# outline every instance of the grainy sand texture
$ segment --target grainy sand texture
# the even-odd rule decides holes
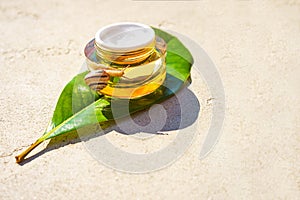
[[[299,88],[300,64],[300,0],[236,0],[224,1],[210,0],[188,1],[145,1],[117,0],[110,1],[38,0],[19,1],[15,0],[0,0],[0,30],[1,34],[0,53],[0,199],[165,199],[238,199],[271,199],[300,199],[300,92]],[[190,146],[186,150],[182,156],[166,167],[152,172],[136,174],[119,171],[99,162],[80,139],[73,135],[64,136],[44,143],[30,154],[31,159],[22,165],[16,164],[14,157],[41,136],[51,117],[57,100],[63,88],[79,71],[84,61],[83,48],[100,27],[120,21],[134,21],[178,32],[190,38],[203,48],[215,64],[223,83],[226,98],[225,117],[220,138],[212,152],[203,159],[199,159],[200,150],[210,126],[214,104],[218,103],[218,99],[212,96],[204,79],[192,72],[193,86],[192,91],[198,98],[200,109],[198,116],[197,131]],[[132,135],[123,134],[113,131],[95,138],[104,137],[118,148],[128,152],[146,154],[168,146],[176,137],[176,130],[169,130],[162,134],[143,140]],[[172,104],[171,100],[165,104]],[[178,118],[174,117],[174,124]],[[148,124],[141,120],[141,124]]]

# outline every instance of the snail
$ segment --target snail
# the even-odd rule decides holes
[[[96,91],[98,92],[105,88],[108,84],[109,79],[110,81],[110,76],[117,77],[121,77],[124,75],[125,71],[130,65],[129,65],[125,68],[121,70],[116,69],[111,67],[101,65],[101,68],[97,70],[89,72],[85,77],[85,82],[91,89]]]

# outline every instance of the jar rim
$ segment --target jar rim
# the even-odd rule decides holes
[[[144,24],[133,22],[119,22],[121,23],[116,23],[105,26],[98,30],[95,36],[95,42],[98,47],[106,50],[119,52],[120,51],[124,52],[137,50],[148,46],[154,41],[155,37],[155,33],[153,29],[149,26]]]

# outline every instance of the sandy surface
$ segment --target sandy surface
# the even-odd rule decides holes
[[[298,0],[270,1],[208,1],[180,2],[146,1],[58,1],[10,1],[0,0],[1,39],[0,106],[0,199],[187,199],[300,199],[300,193],[300,115],[299,89],[300,41],[300,4]],[[93,158],[80,140],[71,136],[62,138],[44,144],[33,153],[40,151],[48,145],[47,149],[34,159],[21,166],[15,163],[14,157],[41,135],[51,117],[57,98],[65,84],[77,73],[84,59],[83,48],[99,28],[108,24],[120,21],[135,21],[172,30],[183,34],[191,38],[204,48],[216,65],[222,79],[226,95],[226,115],[221,137],[213,152],[203,160],[199,160],[199,153],[210,123],[212,103],[208,101],[211,97],[204,81],[200,79],[193,92],[198,95],[201,107],[199,115],[198,133],[184,155],[170,166],[154,172],[139,174],[123,173],[105,166]],[[166,137],[160,136],[149,144],[144,145],[128,136],[114,133],[107,135],[108,139],[117,146],[122,146],[130,152],[146,151],[167,145],[165,141],[172,140],[172,132]]]

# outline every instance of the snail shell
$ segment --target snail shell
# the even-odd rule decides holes
[[[105,88],[107,85],[110,78],[110,75],[104,70],[98,70],[88,73],[84,78],[86,83],[92,90],[99,91]]]

